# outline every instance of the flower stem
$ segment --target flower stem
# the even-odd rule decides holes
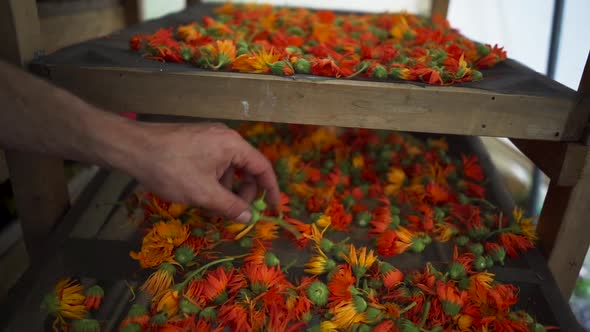
[[[281,269],[286,273],[287,273],[289,269],[295,265],[297,263],[298,259],[296,258],[294,259],[284,267]]]
[[[357,76],[365,71],[369,68],[370,64],[368,62],[364,62],[361,64],[361,68],[356,72],[345,78],[353,78]]]
[[[226,262],[232,261],[236,258],[234,257],[226,257],[208,263],[204,265],[198,269],[190,273],[186,276],[184,281],[180,283],[182,289],[190,280],[191,280],[200,274],[205,271],[210,267],[214,265]]]
[[[412,302],[412,303],[401,310],[399,311],[400,315],[410,310],[416,306],[417,304],[416,302]]]
[[[422,329],[426,322],[430,309],[431,304],[429,299],[427,301],[423,310],[423,312],[419,328]]]

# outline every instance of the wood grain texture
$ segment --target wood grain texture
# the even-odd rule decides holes
[[[15,151],[6,151],[6,155],[17,209],[23,232],[23,236],[30,256],[43,255],[42,249],[49,235],[52,231],[56,223],[63,215],[69,207],[69,200],[63,166],[63,161],[33,154]]]
[[[446,18],[447,16],[449,4],[450,0],[432,0],[431,3],[431,16],[435,14],[438,14]]]
[[[573,100],[533,96],[500,94],[485,90],[467,88],[422,86],[408,84],[293,77],[287,78],[268,75],[244,74],[221,72],[165,72],[153,70],[122,69],[99,67],[74,67],[63,65],[48,65],[48,69],[51,80],[94,104],[115,112],[127,112],[255,121],[263,121],[424,132],[553,140],[571,140],[581,137],[581,127],[564,133],[564,128],[568,126]]]
[[[65,15],[57,15],[45,17],[41,17],[40,22],[41,31],[43,38],[42,45],[47,54],[59,49],[77,43],[109,34],[125,27],[125,16],[123,7],[117,3],[110,6],[91,10],[79,11]]]
[[[581,147],[573,144],[568,145],[561,173],[567,172],[572,169],[578,169],[582,165],[579,177],[573,187],[561,187],[555,184],[551,185],[543,208],[542,221],[540,225],[539,234],[543,248],[548,256],[548,264],[564,297],[568,299],[571,295],[590,244],[590,226],[588,219],[590,212],[590,205],[588,201],[590,194],[590,147],[587,137],[582,139]],[[590,108],[589,102],[590,94],[590,53],[579,85],[576,108],[579,113],[588,112]],[[582,151],[584,160],[581,163],[578,156]],[[568,153],[577,157],[568,159]],[[552,158],[552,154],[547,154],[546,158]],[[583,124],[588,125],[587,119]]]
[[[6,157],[17,207],[29,256],[33,258],[42,254],[42,248],[49,234],[57,221],[69,206],[69,201],[62,160],[14,151],[6,151]],[[33,59],[40,45],[40,33],[35,0],[5,0],[0,2],[0,56],[13,64],[24,65]]]

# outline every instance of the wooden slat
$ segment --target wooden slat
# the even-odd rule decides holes
[[[37,155],[7,150],[6,157],[18,211],[29,255],[34,256],[41,253],[40,249],[57,220],[61,217],[69,205],[69,201],[62,161]],[[14,64],[23,65],[33,59],[39,47],[39,25],[35,0],[5,0],[0,2],[0,56]]]
[[[78,238],[92,238],[96,236],[102,228],[109,220],[112,212],[118,209],[117,200],[120,195],[125,189],[132,179],[128,175],[118,172],[111,172],[92,199],[87,208],[81,216],[77,224],[70,234],[71,237]]]
[[[590,194],[590,148],[587,137],[583,143],[584,158],[581,174],[573,187],[560,187],[554,184],[550,186],[543,210],[539,233],[543,245],[548,255],[548,264],[564,297],[569,298],[575,286],[577,278],[590,244],[590,224],[587,219],[590,214],[590,205],[588,201]],[[590,55],[589,53],[578,91],[578,99],[577,108],[587,107],[584,111],[590,110],[588,100],[590,96]],[[572,161],[570,166],[566,165],[568,161],[566,158],[562,170],[579,167],[576,161]],[[551,154],[547,154],[547,158],[553,158]],[[578,153],[581,148],[576,148]]]
[[[124,5],[125,19],[127,25],[133,25],[139,23],[141,20],[141,13],[140,15],[141,7],[140,0],[125,0],[123,1]]]
[[[578,123],[577,128],[564,133],[566,126],[570,127],[570,114],[574,104],[573,100],[534,96],[499,94],[487,90],[428,86],[424,87],[409,84],[338,80],[305,77],[289,78],[266,75],[195,71],[191,72],[163,72],[156,70],[140,70],[97,67],[77,67],[48,65],[49,75],[53,81],[93,103],[116,112],[131,112],[155,114],[193,116],[209,118],[308,124],[441,133],[551,140],[572,140],[580,137],[583,125]]]
[[[441,16],[446,18],[447,16],[449,4],[449,0],[432,0],[431,7],[431,16],[432,16],[436,14],[441,15]]]

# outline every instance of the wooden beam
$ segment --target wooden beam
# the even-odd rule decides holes
[[[141,5],[140,0],[124,0],[124,6],[125,20],[127,25],[134,25],[140,22],[141,22]]]
[[[580,138],[583,125],[578,122],[579,130],[564,131],[569,122],[574,100],[525,95],[500,94],[487,90],[457,87],[419,86],[410,84],[326,79],[314,77],[282,77],[267,75],[201,71],[197,70],[179,72],[144,69],[89,67],[76,67],[61,65],[48,65],[47,71],[51,80],[92,103],[113,111],[255,121],[263,121],[424,132],[553,140],[569,140]]]
[[[431,16],[435,15],[436,14],[441,15],[441,16],[446,18],[447,16],[449,4],[449,0],[432,0],[431,3]]]
[[[186,0],[186,6],[192,6],[190,5],[200,4],[201,2],[201,0]]]
[[[69,205],[69,200],[63,166],[63,161],[42,156],[13,151],[6,151],[6,157],[24,238],[30,259],[37,259],[42,255],[41,250],[45,241],[56,222],[62,215]],[[0,48],[0,57],[18,65],[24,65],[33,59],[39,47],[40,33],[35,0],[1,0],[0,5],[0,42],[4,46]]]
[[[583,144],[584,150],[583,165],[578,179],[573,187],[560,186],[552,182],[547,195],[538,227],[538,232],[542,248],[548,257],[548,264],[564,297],[569,298],[573,290],[586,254],[590,245],[590,224],[587,219],[590,214],[590,205],[588,201],[590,194],[590,146],[586,137]],[[588,102],[590,95],[590,54],[589,54],[579,87],[576,107],[590,109]],[[572,168],[579,168],[575,164],[577,159],[569,159],[570,164],[568,167],[567,149],[565,159],[560,171],[561,175]],[[545,158],[549,159],[556,158],[548,150]],[[576,155],[581,148],[576,147]]]

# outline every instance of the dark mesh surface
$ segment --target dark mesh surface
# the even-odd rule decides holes
[[[201,70],[188,64],[162,63],[142,58],[140,54],[129,49],[129,39],[134,35],[140,33],[152,33],[160,28],[176,26],[199,20],[206,15],[211,15],[214,5],[196,5],[188,8],[181,12],[165,16],[159,19],[148,21],[101,38],[68,47],[36,60],[35,65],[61,65],[115,67],[172,72],[196,71]],[[482,81],[457,84],[453,87],[462,87],[482,89],[507,94],[520,94],[564,98],[573,98],[576,92],[548,78],[513,60],[508,60],[491,69],[483,70],[484,77]],[[305,76],[309,79],[328,80],[333,78]],[[402,83],[424,86],[424,84],[417,82],[396,81]]]

